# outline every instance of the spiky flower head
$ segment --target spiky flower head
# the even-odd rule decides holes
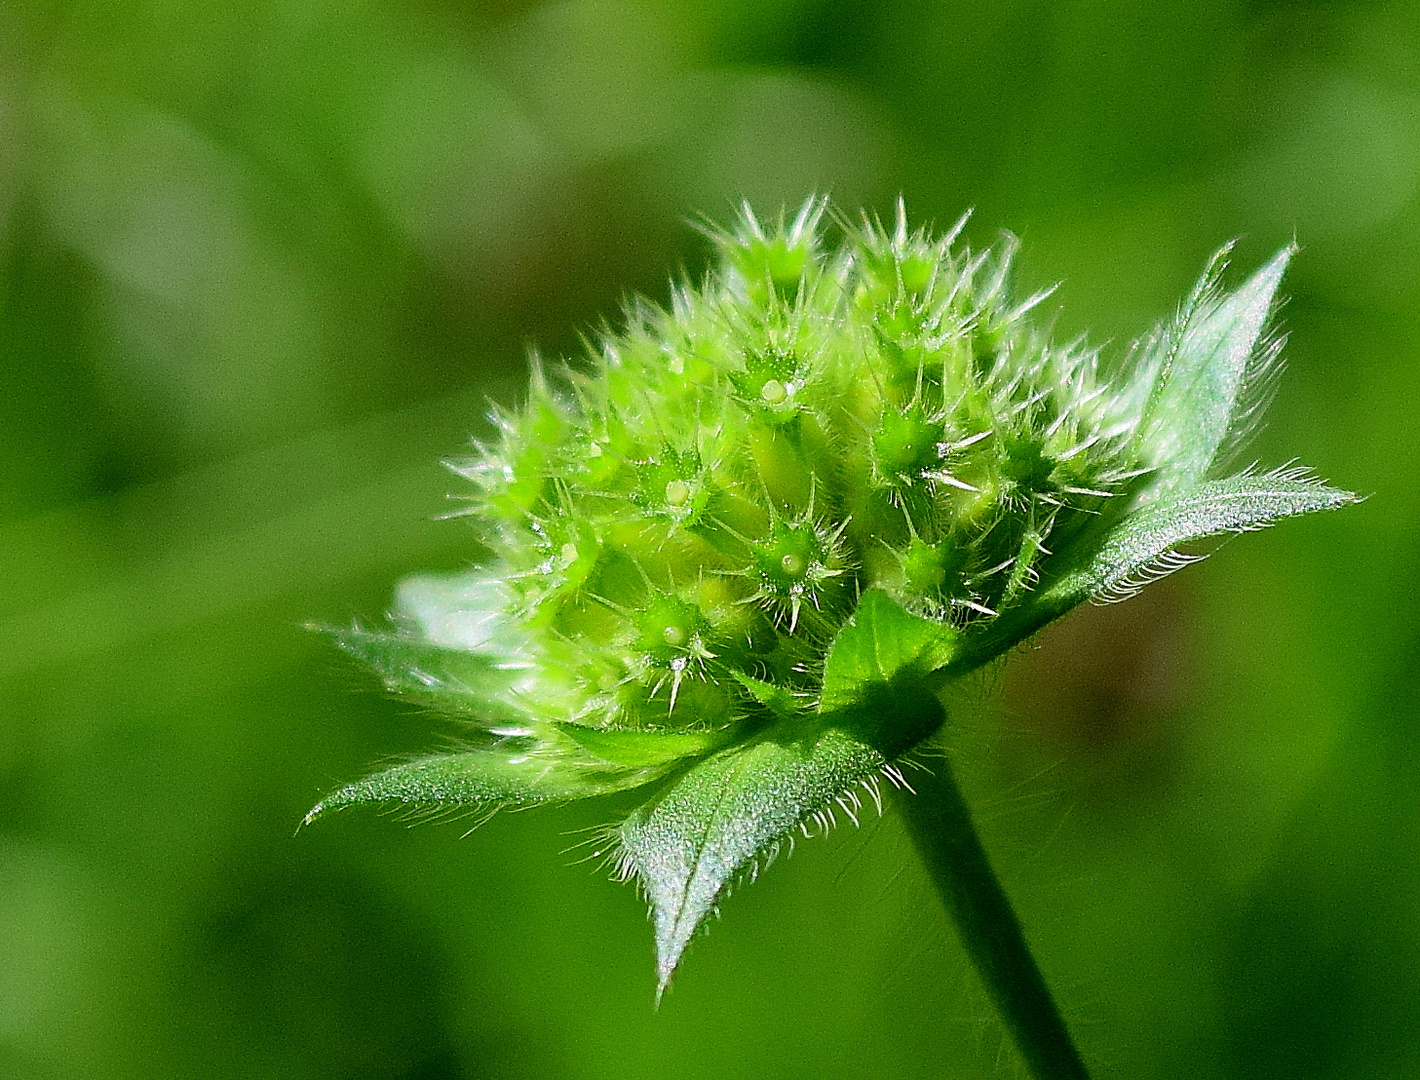
[[[698,924],[734,876],[751,871],[794,831],[855,806],[882,773],[943,723],[940,686],[998,656],[1083,600],[1121,595],[1181,562],[1178,545],[1352,500],[1296,471],[1219,473],[1253,420],[1279,348],[1266,329],[1288,248],[1232,293],[1219,289],[1220,254],[1173,321],[1110,364],[1084,342],[1054,343],[1030,316],[1044,296],[1012,297],[1010,240],[980,253],[905,224],[839,223],[840,242],[825,243],[825,201],[812,199],[791,219],[764,226],[746,209],[733,230],[711,233],[719,258],[703,283],[677,286],[667,309],[634,304],[623,328],[594,342],[588,362],[550,372],[535,364],[525,405],[494,416],[498,438],[453,468],[469,482],[467,514],[494,558],[457,579],[416,578],[403,584],[394,628],[337,632],[339,644],[376,668],[391,689],[466,722],[468,744],[458,752],[409,762],[335,792],[311,813],[359,802],[392,801],[433,808],[535,804],[646,786],[650,797],[618,830],[622,869],[640,878],[654,906],[663,987]]]

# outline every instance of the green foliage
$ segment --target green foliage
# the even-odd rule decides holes
[[[634,305],[624,329],[595,343],[588,367],[535,373],[523,408],[496,417],[501,438],[455,469],[475,486],[468,512],[496,559],[457,580],[410,584],[392,631],[337,633],[336,641],[378,670],[388,686],[467,723],[469,750],[405,764],[337,791],[312,812],[365,801],[482,808],[575,798],[666,781],[619,829],[622,866],[643,883],[654,908],[662,989],[701,922],[733,880],[759,867],[801,827],[857,805],[857,791],[941,726],[937,686],[993,659],[1084,600],[1122,593],[1186,560],[1176,545],[1352,501],[1293,472],[1214,476],[1250,424],[1277,347],[1264,333],[1289,248],[1231,294],[1219,288],[1220,254],[1174,320],[1116,365],[1082,343],[1054,344],[1029,315],[1042,297],[1012,298],[1009,243],[978,254],[909,227],[901,210],[891,228],[867,219],[828,244],[823,200],[809,200],[793,219],[765,226],[747,210],[734,230],[712,234],[721,258],[703,283],[679,287],[668,310]]]
[[[644,882],[655,914],[660,990],[664,990],[696,928],[734,877],[747,873],[752,877],[810,819],[827,828],[836,807],[853,816],[863,807],[858,789],[866,790],[878,804],[877,776],[895,758],[938,728],[945,716],[924,678],[951,654],[951,628],[907,614],[880,590],[868,591],[829,649],[817,715],[786,715],[768,730],[703,762],[630,817],[619,830],[623,870]],[[760,683],[768,705],[775,691],[767,684]]]
[[[855,613],[834,640],[826,657],[820,710],[829,712],[860,706],[866,688],[877,684],[892,685],[910,677],[923,677],[945,666],[954,654],[958,633],[953,627],[934,620],[913,617],[897,606],[884,592],[875,589],[863,594]]]
[[[619,830],[624,869],[641,879],[654,910],[659,988],[665,988],[693,934],[735,877],[746,872],[752,877],[809,818],[827,823],[830,809],[841,802],[845,809],[859,802],[852,789],[886,765],[886,759],[864,740],[818,716],[795,722],[785,722],[709,758],[679,778],[652,801],[632,813]]]
[[[1097,548],[1084,554],[1085,564],[1058,577],[1042,593],[1071,608],[1083,597],[1128,596],[1152,576],[1194,559],[1176,554],[1175,548],[1180,544],[1213,536],[1263,528],[1280,519],[1321,510],[1335,509],[1357,500],[1351,493],[1322,485],[1291,469],[1259,476],[1245,474],[1221,480],[1203,482],[1185,492],[1172,495],[1136,511],[1110,530]]]
[[[1140,365],[1140,387],[1150,390],[1141,425],[1150,461],[1156,471],[1155,486],[1160,492],[1200,481],[1231,439],[1235,445],[1246,431],[1281,343],[1262,336],[1274,303],[1275,291],[1296,248],[1286,247],[1233,293],[1223,293],[1217,281],[1228,249],[1217,254],[1176,322],[1153,338]]]

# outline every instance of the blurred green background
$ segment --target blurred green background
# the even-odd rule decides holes
[[[1271,465],[1296,456],[1368,503],[1245,539],[1127,604],[1080,613],[962,698],[951,738],[992,848],[1099,1078],[1412,1078],[1420,1074],[1420,625],[1420,484],[1420,4],[1107,0],[980,4],[920,0],[354,0],[13,0],[0,20],[0,1080],[140,1078],[981,1078],[1019,1075],[893,818],[810,843],[735,898],[654,1014],[650,932],[637,894],[577,860],[582,833],[627,809],[614,802],[413,829],[354,811],[293,835],[317,796],[392,756],[437,746],[449,732],[375,689],[302,624],[379,616],[403,572],[464,567],[476,554],[466,524],[433,521],[458,483],[435,464],[484,432],[488,399],[515,401],[529,344],[562,355],[631,293],[665,297],[668,272],[700,269],[707,251],[686,220],[727,216],[742,196],[767,212],[817,191],[882,212],[902,192],[915,219],[945,226],[971,206],[973,241],[1020,233],[1026,287],[1062,280],[1058,329],[1122,345],[1173,308],[1217,245],[1237,235],[1240,270],[1295,236],[1304,247],[1286,284],[1289,369],[1255,455]]]

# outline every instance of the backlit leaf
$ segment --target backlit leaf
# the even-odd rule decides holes
[[[453,716],[490,727],[526,719],[507,702],[505,693],[513,680],[513,673],[497,666],[495,659],[485,654],[448,647],[386,631],[370,631],[357,628],[325,630],[341,648],[373,669],[389,690]]]
[[[1161,491],[1190,486],[1204,475],[1230,436],[1246,425],[1249,404],[1247,391],[1267,369],[1276,351],[1262,339],[1278,285],[1295,248],[1288,245],[1234,292],[1220,295],[1215,292],[1216,271],[1227,251],[1216,256],[1213,267],[1193,293],[1174,327],[1155,339],[1152,351],[1145,356],[1142,370],[1153,379],[1153,389],[1145,410],[1142,433],[1144,449],[1155,465],[1154,483]]]
[[[1077,603],[1087,598],[1127,589],[1141,574],[1146,576],[1181,543],[1217,535],[1261,529],[1285,517],[1336,508],[1358,501],[1356,495],[1289,474],[1242,475],[1203,483],[1185,494],[1144,507],[1122,520],[1082,564],[1047,587],[1042,598],[1045,605],[1064,601]]]

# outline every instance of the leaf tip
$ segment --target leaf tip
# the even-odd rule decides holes
[[[657,985],[654,997],[654,1009],[658,1011],[669,988],[676,968],[678,964],[678,958],[673,959],[659,958],[657,965]]]
[[[297,827],[297,833],[311,824],[314,820],[325,812],[328,808],[325,799],[315,805],[301,820]]]
[[[1239,291],[1240,295],[1249,297],[1257,312],[1256,317],[1260,323],[1269,313],[1278,288],[1292,258],[1300,249],[1294,241],[1285,245],[1265,264],[1255,272]]]
[[[685,918],[683,909],[667,921],[656,937],[656,975],[657,979],[656,1002],[658,1008],[665,993],[670,987],[687,947],[709,910],[697,917]]]

